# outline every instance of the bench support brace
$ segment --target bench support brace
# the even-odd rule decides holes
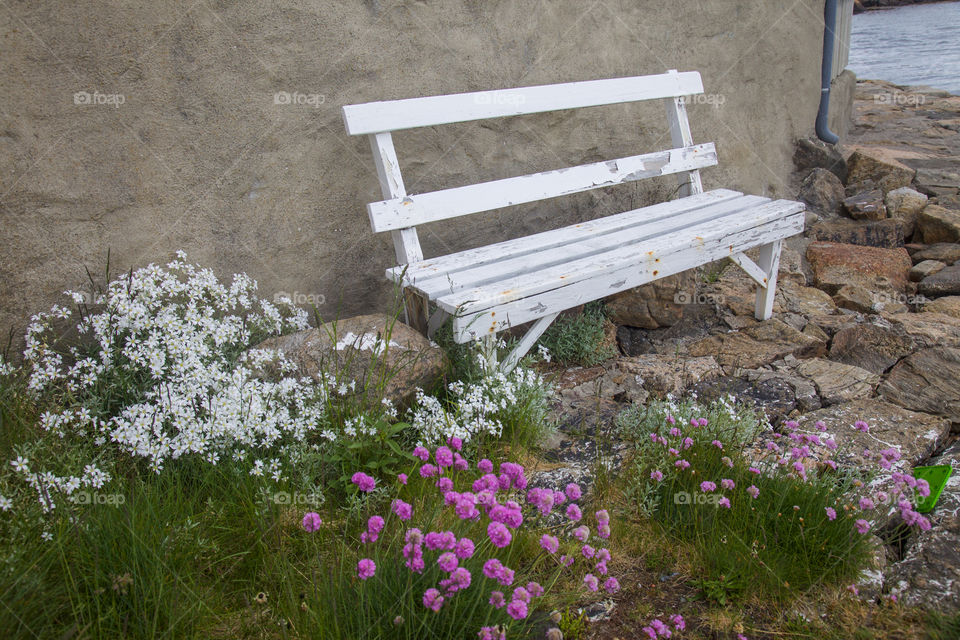
[[[533,324],[514,349],[500,365],[500,370],[505,373],[509,373],[518,364],[520,360],[533,346],[539,338],[559,315],[557,312],[540,318]]]
[[[756,293],[755,316],[758,320],[768,320],[772,315],[780,260],[782,241],[778,239],[768,244],[761,246],[759,250],[758,268],[764,275],[764,281],[758,288]]]

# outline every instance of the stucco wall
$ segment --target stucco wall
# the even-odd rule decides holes
[[[649,0],[447,0],[432,2],[401,0],[267,2],[260,0],[138,3],[41,0],[0,4],[0,218],[5,242],[0,257],[0,331],[21,330],[29,314],[50,304],[58,291],[85,283],[84,265],[101,272],[109,247],[113,273],[170,257],[178,248],[224,275],[243,270],[258,279],[265,296],[283,291],[326,303],[320,309],[327,316],[383,309],[392,293],[382,274],[394,258],[389,234],[371,235],[363,205],[380,195],[366,139],[345,136],[339,105],[373,100],[662,72],[669,68],[702,71],[708,98],[690,107],[696,141],[716,141],[722,167],[704,172],[705,186],[737,188],[764,195],[786,196],[793,140],[812,131],[817,106],[823,1],[715,0],[666,2]],[[395,137],[408,188],[412,192],[644,152],[668,145],[663,107],[659,105],[608,107],[404,132]],[[427,226],[421,234],[427,256],[610,213],[667,196],[672,182],[631,186]],[[276,92],[315,95],[310,104],[275,104]],[[91,104],[75,104],[75,92],[91,93]]]

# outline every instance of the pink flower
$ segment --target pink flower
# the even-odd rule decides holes
[[[456,502],[456,496],[460,495],[453,491],[453,480],[448,477],[440,477],[435,484],[441,494],[453,493],[455,497],[449,500],[446,504],[452,504]]]
[[[583,556],[588,559],[594,557],[595,553],[595,549],[589,545],[583,545],[581,551]]]
[[[581,489],[578,484],[572,483],[568,483],[565,488],[565,492],[567,496],[571,501],[575,501],[580,499],[582,495]]]
[[[423,605],[427,608],[432,610],[435,612],[439,611],[443,604],[444,598],[436,588],[430,588],[424,593],[423,600]]]
[[[694,444],[694,440],[690,437],[686,437],[683,441],[682,445],[684,450],[691,448]]]
[[[583,582],[586,588],[591,591],[596,592],[599,587],[599,583],[598,579],[594,576],[589,573],[583,577]]]
[[[447,443],[453,450],[458,451],[462,451],[462,439],[458,437],[453,436],[448,439]]]
[[[503,607],[506,603],[504,595],[501,591],[492,591],[489,600],[489,604],[498,609]]]
[[[870,530],[871,526],[867,520],[863,519],[857,519],[855,522],[855,527],[860,534],[866,534]]]
[[[670,424],[674,424],[676,423],[676,419],[671,415],[668,414],[666,418],[666,421]]]
[[[651,472],[650,477],[653,480],[658,482],[662,480],[663,478],[663,474],[660,470],[655,470]]]
[[[857,430],[865,433],[869,431],[869,427],[868,423],[862,420],[855,421],[854,428]]]
[[[436,449],[435,454],[435,458],[439,467],[441,468],[445,468],[453,465],[453,453],[447,446],[441,446]]]
[[[406,473],[402,473],[398,474],[398,480],[401,484],[406,485],[408,481],[408,477]]]
[[[451,593],[468,588],[472,581],[472,577],[469,571],[463,567],[458,567],[451,572],[450,577],[440,581],[440,585],[449,593]]]
[[[378,533],[372,532],[362,532],[360,538],[362,543],[365,544],[369,543],[376,542],[378,538]]]
[[[361,491],[368,492],[373,491],[376,485],[375,479],[368,475],[362,472],[356,472],[351,479],[352,483],[358,486]]]
[[[529,604],[530,600],[532,599],[530,593],[523,587],[517,587],[513,592],[512,599],[517,600],[521,600]]]
[[[758,476],[761,472],[758,468],[750,466],[748,469],[749,472],[754,474]]]
[[[862,510],[872,510],[875,506],[874,502],[870,498],[864,497],[859,500],[858,506]]]
[[[441,569],[446,572],[449,573],[458,567],[458,559],[455,553],[449,551],[440,555],[437,562]]]
[[[471,539],[464,537],[459,540],[454,550],[456,555],[460,559],[468,559],[475,553],[475,545]]]
[[[723,444],[718,440],[713,440],[711,444],[719,449],[723,450]]]
[[[369,532],[380,534],[384,527],[384,520],[380,515],[375,515],[368,518],[367,528]]]
[[[488,459],[484,458],[479,461],[477,465],[478,470],[484,474],[488,474],[492,473],[493,469],[493,463]]]
[[[566,513],[567,518],[573,521],[579,521],[582,517],[582,513],[579,507],[575,504],[572,503],[567,506]]]
[[[526,618],[528,614],[528,610],[527,603],[521,600],[512,600],[507,606],[507,614],[515,620],[520,620]]]
[[[615,593],[620,590],[620,585],[617,579],[613,577],[609,577],[604,583],[604,588],[607,592],[611,594]]]
[[[826,431],[827,427],[825,423],[821,420],[819,420],[815,422],[814,426],[821,432]]]
[[[731,490],[735,488],[735,482],[731,479],[722,479],[720,484],[723,489],[727,490]]]
[[[718,506],[723,507],[730,509],[731,507],[730,499],[725,496],[719,499],[717,503]]]
[[[674,463],[676,467],[682,469],[686,469],[690,467],[690,463],[688,461],[681,459],[682,460],[678,460]]]
[[[531,581],[526,585],[526,589],[529,594],[533,597],[538,597],[542,596],[545,592],[543,588],[539,583]]]
[[[505,525],[499,522],[492,522],[488,525],[487,532],[492,544],[499,548],[503,548],[509,545],[512,539],[510,532]]]
[[[465,471],[469,469],[469,464],[465,458],[458,453],[454,453],[454,469],[458,471]]]
[[[703,427],[708,426],[709,422],[707,418],[699,418],[698,421],[698,426]]]
[[[506,637],[504,632],[500,631],[497,627],[488,626],[486,627],[482,627],[478,634],[479,640],[505,640]]]
[[[609,523],[610,518],[607,509],[596,511],[595,516],[598,522],[599,523],[604,524]]]
[[[579,527],[578,527],[571,532],[571,535],[577,539],[581,542],[585,542],[589,536],[589,528],[584,525]]]
[[[437,474],[437,469],[434,465],[430,464],[425,464],[421,466],[419,472],[420,476],[424,478],[428,478],[433,476]]]
[[[681,614],[677,614],[672,616],[670,620],[674,626],[677,631],[685,631],[685,621]]]
[[[391,508],[392,512],[399,518],[404,521],[409,520],[412,516],[412,506],[400,499],[395,499],[392,501]]]
[[[498,572],[504,568],[502,564],[497,558],[490,558],[483,564],[483,574],[490,579],[496,579]]]
[[[303,516],[302,525],[307,532],[314,532],[318,530],[322,524],[322,520],[317,512],[308,512]]]
[[[603,539],[608,539],[611,534],[611,529],[608,523],[599,523],[597,527],[598,536]]]
[[[421,446],[417,446],[413,451],[413,455],[421,460],[421,461],[426,462],[430,456],[429,452],[426,448]]]
[[[708,481],[703,481],[700,485],[701,491],[707,493],[712,492],[716,490],[717,486],[714,482]]]
[[[365,580],[371,577],[375,574],[376,568],[374,561],[368,558],[363,558],[358,563],[358,576],[361,580]]]
[[[595,570],[602,575],[606,575],[608,571],[606,563],[607,562],[601,561],[595,564]]]
[[[836,512],[833,508],[829,507],[825,507],[825,511],[829,521],[833,521],[835,520],[837,516]]]
[[[753,498],[756,499],[758,496],[760,491],[759,490],[755,485],[752,485],[746,489],[747,493]]]
[[[540,539],[540,546],[545,550],[552,554],[554,554],[558,551],[559,547],[559,542],[557,538],[553,536],[547,534],[543,534]]]

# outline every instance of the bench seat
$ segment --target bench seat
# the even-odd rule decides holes
[[[633,287],[802,232],[804,221],[803,204],[748,195],[733,190],[719,189],[570,226],[387,269],[387,278],[417,291],[454,317],[454,338],[459,342],[465,342]]]

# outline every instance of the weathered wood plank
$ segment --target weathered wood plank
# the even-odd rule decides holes
[[[391,268],[386,271],[387,278],[397,282],[416,282],[438,276],[442,277],[473,266],[478,266],[546,249],[563,246],[576,238],[615,232],[643,223],[649,223],[678,214],[743,197],[741,192],[719,189],[699,195],[649,206],[515,239],[427,259],[421,262]]]
[[[595,277],[554,288],[477,312],[465,312],[453,318],[454,340],[464,342],[533,320],[680,272],[695,266],[709,262],[770,242],[770,238],[786,238],[802,231],[804,222],[803,213],[799,212],[780,217],[762,226],[723,234],[719,237],[665,254],[654,264],[644,261],[638,264],[622,264],[616,268],[602,272]]]
[[[552,248],[544,248],[516,257],[507,256],[503,259],[486,265],[471,266],[457,271],[428,278],[413,279],[408,276],[404,282],[432,299],[468,288],[476,288],[492,282],[502,282],[512,277],[639,244],[647,240],[679,230],[725,218],[771,201],[758,196],[743,196],[738,198],[647,222],[641,210],[637,212],[635,225],[604,234],[594,234],[571,238],[565,244]]]
[[[758,266],[765,274],[765,283],[756,290],[755,317],[759,320],[765,320],[771,318],[775,295],[775,289],[777,281],[781,251],[782,239],[776,239],[768,244],[761,246],[758,258]]]
[[[666,98],[667,115],[673,147],[684,147],[693,145],[693,138],[690,126],[685,102],[682,97]],[[702,181],[699,170],[693,170],[679,176],[680,189],[679,193],[683,197],[703,193]],[[670,70],[667,74],[677,74],[677,70]]]
[[[648,178],[671,174],[716,165],[716,152],[713,143],[708,143],[534,174],[509,178],[387,200],[368,204],[368,211],[372,228],[376,232],[407,227],[489,210],[547,199]]]
[[[385,132],[420,127],[490,118],[513,116],[565,109],[605,105],[703,93],[703,86],[699,72],[692,71],[683,73],[650,75],[466,93],[347,105],[341,110],[347,132],[351,135]]]

